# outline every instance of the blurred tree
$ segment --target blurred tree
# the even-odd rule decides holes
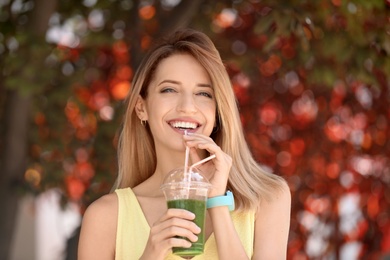
[[[18,191],[17,182],[21,181],[25,172],[27,164],[28,138],[28,131],[30,127],[31,93],[40,84],[46,84],[42,80],[38,72],[44,70],[43,61],[45,57],[45,52],[43,48],[45,34],[48,28],[48,22],[55,10],[56,5],[56,1],[51,1],[47,3],[43,0],[36,0],[34,9],[22,18],[17,15],[12,15],[18,12],[24,12],[16,7],[17,3],[11,6],[15,9],[13,13],[2,10],[1,15],[3,19],[8,15],[7,23],[2,24],[1,37],[7,41],[9,52],[7,56],[3,57],[1,64],[2,72],[0,75],[0,85],[6,87],[1,89],[1,100],[3,105],[1,110],[2,134],[1,142],[2,146],[0,166],[2,170],[0,177],[0,206],[3,210],[0,216],[0,256],[7,258],[8,256],[15,222],[18,203]],[[25,29],[20,28],[21,19],[25,19],[25,23],[29,22]],[[13,34],[11,37],[7,38],[9,31]],[[4,53],[4,45],[1,45],[3,49]]]
[[[369,257],[376,257],[390,250],[390,191],[389,126],[390,26],[388,22],[390,3],[384,0],[360,1],[321,0],[317,1],[292,0],[283,2],[248,0],[197,1],[183,0],[140,1],[122,0],[92,0],[51,2],[40,7],[43,1],[15,0],[0,3],[0,76],[1,88],[0,104],[1,136],[0,143],[2,147],[0,163],[2,167],[0,203],[9,203],[9,198],[14,199],[11,204],[1,204],[9,216],[14,216],[17,197],[15,191],[28,189],[35,193],[54,187],[60,188],[64,193],[64,199],[79,202],[81,210],[92,201],[110,190],[116,174],[116,134],[121,122],[122,101],[131,87],[132,76],[146,50],[150,47],[154,39],[181,26],[190,26],[206,32],[213,39],[225,60],[241,110],[241,114],[247,138],[258,161],[286,178],[294,194],[288,259],[300,259],[332,257],[344,259],[352,252]],[[1,232],[1,248],[5,248],[13,225],[11,220],[0,220],[9,233]],[[31,102],[14,101],[17,106],[12,109],[7,104],[13,101],[11,92]],[[33,17],[38,17],[45,26],[39,28]],[[28,168],[23,162],[28,146]]]

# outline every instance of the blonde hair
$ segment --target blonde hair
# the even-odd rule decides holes
[[[211,136],[224,152],[231,156],[233,161],[227,188],[235,194],[236,208],[245,210],[254,209],[259,205],[260,198],[270,200],[276,189],[280,189],[284,181],[281,177],[263,170],[253,157],[245,140],[235,97],[229,77],[218,51],[211,40],[203,33],[190,29],[181,29],[164,39],[149,52],[140,65],[133,79],[132,89],[126,100],[127,105],[122,129],[119,140],[118,154],[119,172],[114,188],[134,187],[149,178],[154,172],[156,165],[156,157],[152,135],[147,125],[143,127],[135,112],[135,107],[139,95],[146,99],[149,84],[154,75],[156,68],[162,60],[176,53],[187,53],[196,58],[209,74],[214,90],[217,107],[217,127]]]

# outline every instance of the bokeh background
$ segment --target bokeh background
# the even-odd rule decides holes
[[[194,0],[82,0],[78,1],[40,0],[0,0],[0,253],[0,259],[35,259],[39,260],[76,259],[78,229],[85,206],[110,190],[117,172],[116,155],[117,135],[122,119],[123,101],[131,86],[132,77],[140,61],[155,39],[181,27],[192,27],[208,34],[221,52],[236,93],[246,137],[257,161],[287,180],[292,192],[291,228],[288,247],[288,259],[390,259],[390,0],[300,0],[280,1],[258,0],[224,0],[216,1]]]

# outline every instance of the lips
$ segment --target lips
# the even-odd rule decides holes
[[[170,121],[169,124],[172,127],[176,129],[184,131],[185,130],[193,130],[197,129],[200,125],[198,123],[191,121]]]

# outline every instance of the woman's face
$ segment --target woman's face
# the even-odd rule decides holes
[[[153,78],[148,88],[148,95],[146,100],[140,100],[137,105],[137,109],[141,107],[144,112],[143,119],[147,120],[154,138],[156,147],[163,146],[183,150],[184,146],[182,136],[185,130],[189,132],[194,132],[209,136],[212,132],[215,123],[216,113],[216,103],[214,95],[214,91],[208,73],[199,63],[195,58],[188,54],[175,54],[161,61],[156,70]]]

